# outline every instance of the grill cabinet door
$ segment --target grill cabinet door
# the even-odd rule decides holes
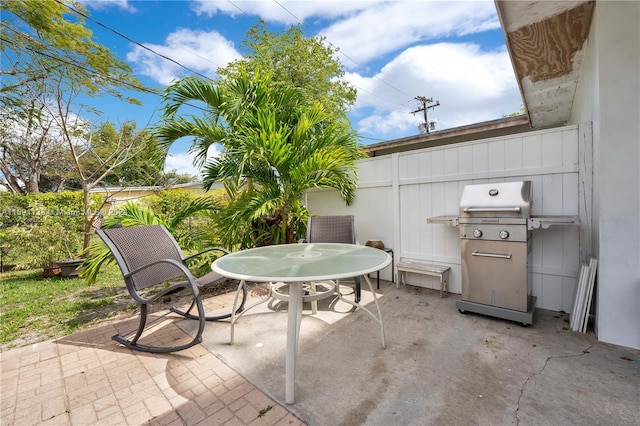
[[[474,240],[462,239],[461,243],[462,257],[462,299],[466,301],[526,312],[528,297],[527,266],[527,242],[507,242]]]

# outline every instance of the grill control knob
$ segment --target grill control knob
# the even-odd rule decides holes
[[[509,236],[510,235],[508,231],[504,230],[502,230],[501,232],[500,230],[499,237],[502,239],[507,239]]]
[[[480,238],[482,235],[483,234],[481,230],[479,229],[474,229],[473,234],[474,237],[476,238]]]

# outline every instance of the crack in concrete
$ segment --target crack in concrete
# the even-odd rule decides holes
[[[524,394],[524,391],[527,384],[531,379],[540,374],[545,370],[550,360],[555,359],[578,357],[588,354],[590,350],[596,344],[594,343],[582,350],[581,354],[577,354],[558,356],[549,356],[545,361],[542,367],[536,372],[528,376],[523,383],[520,390],[520,394],[517,401],[515,412],[516,425],[519,425],[519,416],[520,402]]]

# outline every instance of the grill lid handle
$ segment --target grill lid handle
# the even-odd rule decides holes
[[[472,207],[467,207],[462,209],[465,213],[476,212],[517,212],[517,213],[521,212],[521,207],[504,207],[492,208]]]

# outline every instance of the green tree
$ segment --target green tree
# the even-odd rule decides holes
[[[113,56],[107,48],[95,42],[91,31],[84,25],[87,12],[80,2],[49,0],[3,0],[0,4],[2,15],[1,59],[3,65],[0,71],[0,105],[2,117],[0,124],[0,185],[15,193],[40,192],[40,184],[48,189],[59,190],[75,170],[74,152],[61,153],[60,147],[68,147],[69,138],[63,135],[64,131],[80,132],[78,128],[72,129],[67,125],[72,121],[87,128],[87,116],[96,111],[76,102],[79,95],[111,95],[128,102],[139,103],[136,99],[125,96],[125,90],[149,91],[138,82],[127,64]]]
[[[45,81],[53,75],[60,75],[80,86],[82,92],[88,95],[102,94],[107,93],[129,102],[140,102],[132,98],[126,97],[123,93],[123,89],[146,90],[134,76],[129,65],[113,56],[108,48],[97,43],[93,38],[92,31],[85,26],[86,10],[81,3],[73,0],[66,1],[48,0],[3,0],[0,4],[2,12],[2,35],[1,39],[2,63],[0,92],[5,96],[12,95],[19,97],[24,86]]]
[[[509,117],[513,117],[523,115],[527,115],[528,113],[528,112],[524,105],[521,105],[520,110],[509,114],[503,115],[503,118]]]
[[[198,177],[187,173],[179,173],[177,170],[173,169],[174,170],[166,171],[163,173],[161,185],[166,186],[176,185],[190,183],[198,181]]]
[[[356,161],[366,155],[357,143],[355,133],[319,102],[308,98],[298,88],[282,85],[274,85],[269,77],[241,72],[236,79],[217,83],[196,78],[184,78],[166,89],[163,121],[156,132],[161,143],[166,149],[175,141],[183,137],[193,137],[191,149],[204,167],[204,184],[207,189],[215,182],[224,180],[229,196],[228,205],[218,213],[219,229],[224,245],[231,248],[294,242],[304,229],[307,213],[302,196],[309,188],[337,188],[346,204],[354,199],[357,182]],[[190,101],[201,101],[205,106],[205,116],[178,115],[180,108]],[[206,159],[209,148],[214,143],[222,144],[223,150],[219,157]]]
[[[0,186],[15,194],[40,193],[43,181],[50,182],[47,187],[56,187],[54,181],[59,183],[65,180],[71,164],[68,160],[67,149],[63,140],[59,137],[58,126],[53,116],[49,112],[47,103],[48,99],[44,93],[43,84],[33,84],[23,87],[21,102],[15,102],[10,98],[4,96],[0,97]]]
[[[269,32],[266,28],[266,23],[261,20],[258,24],[249,30],[242,46],[245,52],[242,59],[234,61],[225,68],[218,69],[218,75],[231,81],[238,80],[244,74],[271,73],[269,84],[276,89],[286,87],[299,88],[308,99],[322,103],[327,114],[335,114],[342,119],[346,119],[346,114],[356,101],[357,90],[343,79],[344,73],[343,67],[336,57],[338,49],[332,46],[321,36],[306,38],[301,26],[292,26],[284,33]]]
[[[148,186],[159,185],[163,178],[162,164],[164,157],[164,152],[151,132],[145,129],[137,132],[135,122],[130,121],[123,123],[118,129],[110,122],[101,124],[92,134],[90,143],[85,143],[81,150],[82,157],[80,161],[81,166],[85,173],[90,173],[101,170],[104,166],[105,160],[113,153],[118,151],[124,145],[129,146],[136,151],[136,156],[128,156],[127,161],[114,167],[104,176],[102,183],[111,186]],[[81,186],[76,178],[75,187],[81,190]]]

